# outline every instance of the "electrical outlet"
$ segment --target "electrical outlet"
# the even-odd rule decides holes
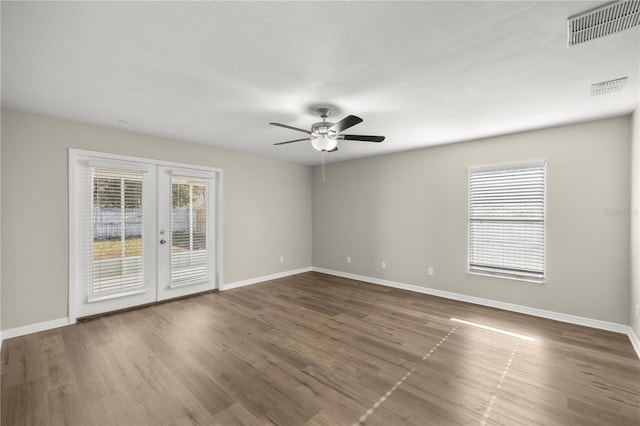
[[[280,263],[284,263],[284,256],[280,256]]]
[[[381,263],[381,267],[382,269],[386,269],[386,261],[382,261]]]
[[[432,276],[434,275],[434,271],[433,267],[429,266],[427,272],[428,276]]]
[[[351,257],[349,256],[347,256],[346,261],[349,265],[351,262]]]

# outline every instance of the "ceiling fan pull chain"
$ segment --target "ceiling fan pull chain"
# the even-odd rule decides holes
[[[322,179],[324,183],[325,181],[325,158],[326,152],[324,151],[322,151]]]

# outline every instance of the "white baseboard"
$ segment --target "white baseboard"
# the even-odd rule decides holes
[[[628,327],[628,330],[627,335],[628,335],[632,345],[637,353],[639,358],[640,358],[640,340],[631,327]]]
[[[640,359],[640,340],[631,327],[626,325],[604,321],[519,305],[481,298],[414,285],[401,283],[382,279],[315,267],[306,267],[235,282],[223,284],[221,291],[233,289],[302,273],[313,271],[389,287],[397,288],[420,293],[506,310],[583,326],[626,334]],[[65,326],[74,323],[67,318],[58,319],[0,331],[0,348],[3,341],[11,338]]]
[[[402,283],[371,277],[354,274],[322,268],[312,267],[313,271],[374,284],[406,290],[465,302],[521,313],[578,325],[620,333],[628,335],[631,343],[640,359],[640,342],[630,326],[626,325],[567,314],[536,308],[472,296],[414,285]]]
[[[37,323],[15,328],[4,330],[2,332],[2,339],[4,340],[29,334],[47,330],[65,326],[69,325],[70,323],[68,318],[62,318],[54,320]]]
[[[234,282],[230,283],[226,283],[222,285],[220,290],[223,291],[241,287],[259,283],[271,280],[282,278],[289,276],[312,271],[312,267],[306,267],[304,268],[296,269],[254,278]]]

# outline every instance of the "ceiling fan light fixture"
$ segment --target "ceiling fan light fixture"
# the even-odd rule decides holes
[[[330,151],[336,148],[338,141],[335,139],[328,136],[329,135],[321,134],[311,139],[311,143],[314,148],[319,151],[323,151],[325,152]]]

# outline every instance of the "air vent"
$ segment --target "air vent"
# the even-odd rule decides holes
[[[627,77],[606,81],[598,83],[592,84],[590,96],[594,96],[606,94],[613,92],[618,91],[622,89],[627,79]]]
[[[612,3],[585,13],[569,18],[567,22],[568,32],[568,47],[572,46],[631,28],[640,24],[640,0],[626,0]]]

